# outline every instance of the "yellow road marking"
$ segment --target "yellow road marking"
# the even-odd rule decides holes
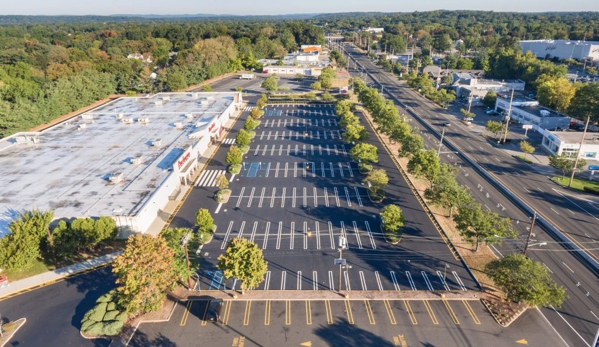
[[[210,302],[207,303],[209,304],[207,304],[203,314],[202,317],[201,325],[204,326],[208,325],[207,324],[207,320],[206,319],[208,311],[209,305],[210,307]]]
[[[460,324],[460,323],[455,313],[451,307],[450,306],[447,300],[442,300],[444,304],[447,309],[447,310],[455,324]]]
[[[354,324],[354,320],[352,311],[350,302],[348,301],[350,300],[345,300],[345,307],[348,320],[349,324]]]
[[[408,301],[404,300],[403,301],[404,305],[408,314],[413,325],[417,325],[418,323],[415,316],[413,311]]]
[[[248,325],[249,325],[250,316],[251,308],[251,302],[249,299],[247,302],[246,300],[246,305],[244,314],[244,318],[243,325],[247,326]]]
[[[391,324],[396,325],[397,323],[396,319],[392,310],[392,308],[388,300],[384,300],[384,304],[390,320]]]
[[[311,304],[309,300],[307,300],[305,301],[306,309],[306,321],[307,325],[311,325],[312,323],[311,308]]]
[[[423,302],[430,316],[433,323],[434,324],[438,324],[438,321],[428,301],[424,300],[423,301]]]
[[[265,312],[264,325],[268,326],[270,323],[270,317],[271,305],[271,301],[269,300],[266,301]]]
[[[230,312],[232,303],[232,301],[226,301],[226,305],[225,306],[223,315],[222,320],[222,324],[224,325],[228,325],[228,321],[230,316]]]
[[[185,326],[190,312],[190,309],[193,303],[193,301],[188,301],[185,307],[184,311],[180,324],[180,326]]]
[[[469,304],[466,300],[463,300],[463,303],[466,307],[469,313],[473,319],[476,325],[481,324],[480,320],[478,318]]]
[[[374,316],[372,310],[371,306],[368,300],[364,300],[364,302],[365,306],[369,321],[371,325],[375,325],[376,324]]]
[[[286,302],[286,308],[285,312],[286,314],[285,319],[285,323],[286,325],[290,325],[291,323],[291,303],[288,299]]]
[[[328,325],[329,324],[333,324],[334,322],[331,306],[329,300],[325,300],[325,308],[327,320]]]

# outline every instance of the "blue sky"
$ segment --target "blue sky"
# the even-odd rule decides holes
[[[71,14],[75,15],[94,14],[99,15],[122,14],[194,14],[198,13],[251,15],[260,14],[324,13],[335,12],[371,11],[386,12],[406,12],[445,9],[451,10],[460,9],[526,12],[561,11],[599,11],[596,0],[523,0],[484,1],[480,0],[428,0],[412,1],[390,0],[296,0],[283,1],[279,0],[259,0],[255,1],[241,0],[224,0],[220,1],[200,0],[94,0],[12,0],[5,1],[2,7],[2,14],[43,15]]]

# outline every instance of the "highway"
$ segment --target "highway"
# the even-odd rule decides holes
[[[446,121],[452,122],[444,136],[461,154],[456,154],[443,147],[443,160],[459,168],[458,181],[469,188],[473,196],[482,204],[493,211],[512,219],[520,238],[493,249],[497,255],[521,251],[532,216],[524,212],[462,159],[461,155],[469,156],[509,189],[536,210],[538,214],[566,233],[571,240],[597,259],[597,214],[597,209],[585,201],[584,194],[578,197],[558,187],[546,177],[553,170],[545,168],[532,169],[530,165],[520,163],[509,154],[483,138],[479,127],[469,128],[459,121],[459,109],[444,110],[411,90],[392,75],[379,68],[367,57],[352,46],[346,45],[344,50],[353,58],[351,73],[364,76],[367,82],[374,82],[387,94],[397,98],[428,123],[435,127]],[[529,251],[528,255],[546,265],[555,280],[566,288],[569,298],[561,309],[545,308],[540,311],[570,346],[589,346],[599,324],[599,295],[597,283],[597,273],[559,243],[538,225],[534,230],[533,246]],[[433,134],[400,106],[400,111],[410,117],[412,125],[420,129],[428,148],[438,149],[439,143],[437,134]],[[359,65],[356,70],[355,61]]]

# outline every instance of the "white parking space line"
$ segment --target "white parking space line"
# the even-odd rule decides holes
[[[338,208],[340,206],[340,202],[338,192],[337,187],[334,187],[335,200],[337,205]]]
[[[329,201],[328,196],[327,189],[325,186],[324,191],[325,206],[328,207],[329,207]]]
[[[303,145],[302,150],[302,155],[305,156],[306,156],[307,152],[306,147],[306,145]]]
[[[314,155],[314,146],[312,145],[310,145],[311,149],[311,155]]]
[[[222,242],[221,246],[221,250],[226,248],[228,239],[234,223],[233,221],[230,221],[228,228],[224,236],[223,242]]]
[[[285,290],[286,282],[286,273],[288,272],[284,271],[282,272],[281,283],[281,290]]]
[[[251,242],[254,242],[255,237],[258,224],[257,220],[256,222],[255,220],[251,234],[250,239]]]
[[[280,145],[279,150],[279,151],[278,155],[281,156],[282,154],[283,149],[283,145]]]
[[[286,189],[287,188],[283,187],[282,193],[281,208],[284,208],[286,197]]]
[[[333,163],[331,162],[329,162],[330,171],[331,173],[331,177],[335,177],[334,168]]]
[[[266,132],[262,131],[260,136],[260,140],[264,140],[263,139],[265,133]]]
[[[452,271],[452,272],[462,291],[467,291],[467,289],[463,283],[461,279],[458,275],[456,271]]]
[[[285,168],[284,177],[287,178],[288,166],[289,163],[287,161],[285,164]]]
[[[261,194],[258,207],[261,208],[263,203],[265,191],[265,190],[264,186],[261,191]]]
[[[214,214],[218,214],[220,210],[221,209],[223,204],[221,203],[220,202],[215,210]]]
[[[379,273],[380,272],[376,271],[374,272],[377,283],[379,290],[379,291],[383,291],[383,288]]]
[[[319,151],[319,155],[322,155],[322,146],[320,145],[318,145]]]
[[[357,224],[354,220],[352,223],[353,225],[354,231],[357,241],[358,247],[359,249],[363,249],[363,246],[361,241],[359,229],[358,230]]]
[[[319,289],[319,285],[318,280],[317,271],[313,271],[313,290],[315,290],[315,291]]]
[[[325,126],[325,122],[324,119],[321,119],[321,123],[323,127]]]
[[[351,167],[351,163],[348,162],[347,165],[348,170],[350,175],[350,177],[354,177],[353,171]]]
[[[236,175],[234,174],[233,173],[229,181],[229,182],[233,182],[234,178]]]
[[[344,222],[342,222],[344,221],[340,222],[341,230],[340,229],[341,236],[345,238],[347,240],[346,230]],[[349,249],[349,242],[347,242],[346,245],[346,249]]]
[[[265,156],[268,148],[268,145],[264,145],[266,146],[264,147],[262,155]]]
[[[296,155],[297,157],[298,153],[298,145],[295,145],[294,155]]]
[[[272,189],[271,200],[270,204],[270,208],[273,208],[276,196],[276,187]]]
[[[279,131],[276,131],[274,136],[274,140],[278,140],[278,135]]]
[[[339,162],[338,161],[338,165],[340,172],[341,177],[344,178],[343,168],[341,163]]]
[[[267,136],[267,140],[270,141],[271,133],[271,131],[269,131]]]
[[[429,290],[432,291],[434,290],[430,281],[428,278],[427,273],[425,271],[421,271],[421,273],[426,283]]]
[[[237,203],[236,202],[236,207],[239,207],[242,200],[245,189],[245,187],[242,187]]]
[[[280,221],[278,225],[278,230],[277,237],[276,248],[277,250],[280,249],[281,240],[282,236],[282,228],[283,222]]]
[[[295,208],[296,206],[296,187],[293,188],[292,203],[292,207]]]
[[[303,243],[304,249],[305,251],[308,247],[308,236],[307,238],[308,232],[308,226],[306,221],[304,221],[303,224]]]
[[[365,221],[365,224],[369,238],[371,243],[372,249],[376,249],[377,247],[368,221]]]
[[[292,177],[296,178],[297,176],[297,162],[294,162],[293,165],[294,176]]]
[[[291,145],[287,145],[287,155],[289,156],[290,155]]]
[[[271,147],[271,151],[270,155],[273,156],[275,151],[275,145],[272,145]]]
[[[307,208],[307,188],[305,187],[303,187],[303,206],[306,206]]]
[[[302,271],[298,271],[297,274],[297,281],[296,288],[297,290],[301,290],[301,285]]]
[[[339,140],[340,138],[341,140],[341,133],[338,129],[336,132],[337,132]]]
[[[341,145],[342,154],[345,156],[346,154],[347,156],[347,154],[346,150],[345,145]]]
[[[259,146],[258,144],[254,152],[254,155],[257,155],[260,148],[260,144]]]
[[[331,249],[335,249],[335,244],[333,232],[332,222],[329,221],[328,223],[329,233],[330,241],[331,245]]]
[[[407,277],[409,281],[411,288],[411,289],[415,291],[416,289],[415,285],[410,272],[409,271],[405,271]]]
[[[315,231],[316,241],[317,249],[319,249],[321,248],[320,237],[319,223],[317,220],[315,223]]]
[[[295,227],[295,222],[291,222],[290,235],[290,249],[292,250],[294,249],[294,245]]]
[[[239,231],[239,235],[238,233],[237,238],[241,238],[243,233],[244,228],[246,223],[244,220],[241,225]]]
[[[313,193],[314,203],[314,207],[317,207],[318,206],[317,199],[317,188],[315,187],[313,187]]]
[[[328,271],[329,283],[330,292],[331,291],[335,291],[334,284],[334,280],[333,271]]]
[[[249,199],[247,206],[247,207],[251,207],[251,205],[252,203],[255,190],[255,186],[254,188],[253,186],[250,194]]]
[[[271,271],[267,271],[267,272],[265,276],[264,286],[264,290],[269,290],[269,287],[271,275]]]
[[[352,206],[350,197],[349,192],[347,187],[344,187],[346,197],[349,208],[350,207]]]
[[[397,279],[396,275],[394,271],[390,271],[391,278],[395,289],[396,291],[400,291],[400,287],[398,282]]]
[[[265,233],[262,248],[265,249],[267,248],[267,245],[269,237],[269,231],[271,222],[269,221],[268,221],[265,228]]]
[[[359,271],[359,275],[361,283],[362,289],[363,291],[367,291],[367,287],[365,279],[363,272],[364,271]]]
[[[326,145],[327,156],[328,155],[330,155],[330,150],[329,145]]]
[[[279,170],[280,162],[277,162],[275,170],[275,176],[273,177],[278,178],[278,174]]]
[[[441,271],[436,271],[437,274],[440,279],[441,283],[442,283],[445,290],[449,291],[450,289],[445,280],[445,279],[442,274]]]
[[[325,171],[324,162],[321,162],[321,175],[322,177],[326,177]]]
[[[357,187],[354,187],[356,193],[356,197],[358,201],[359,206],[363,206],[359,191]]]
[[[348,271],[344,271],[344,277],[346,286],[346,290],[351,291],[351,286],[349,278],[349,274]],[[341,291],[341,288],[340,289]]]
[[[338,152],[337,145],[334,145],[334,149],[335,155],[338,155]]]

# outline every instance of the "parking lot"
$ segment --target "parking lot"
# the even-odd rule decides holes
[[[196,186],[173,220],[172,226],[193,226],[194,215],[199,207],[208,208],[213,214],[217,228],[214,239],[198,252],[202,257],[198,289],[238,289],[240,285],[232,279],[226,280],[216,268],[217,259],[232,238],[243,237],[255,242],[262,248],[269,265],[265,279],[257,289],[276,290],[447,290],[466,291],[478,287],[469,273],[444,241],[441,235],[407,185],[397,168],[368,125],[363,122],[371,134],[369,142],[379,148],[379,163],[374,167],[386,169],[390,181],[383,203],[372,203],[362,181],[364,177],[349,156],[352,145],[341,140],[342,131],[332,105],[308,105],[271,105],[266,108],[249,151],[244,157],[243,167],[238,175],[226,174],[233,194],[227,203],[217,204],[212,197],[217,189],[215,182],[217,176],[226,172],[225,156],[251,107],[246,108],[208,165],[196,181]],[[379,213],[384,204],[399,204],[406,218],[403,239],[397,246],[387,243],[381,231]],[[333,262],[339,257],[338,242],[340,236],[347,238],[347,248],[342,253],[348,264],[341,269]]]

